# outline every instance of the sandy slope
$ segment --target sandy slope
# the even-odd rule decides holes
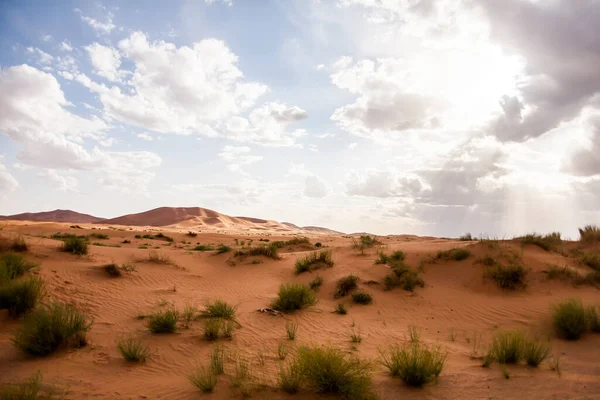
[[[216,255],[177,248],[182,240],[198,243],[225,243],[233,246],[236,236],[204,233],[192,238],[174,232],[175,244],[170,246],[160,241],[133,238],[137,231],[102,230],[111,236],[106,244],[120,244],[121,248],[91,246],[90,256],[80,258],[55,250],[60,242],[39,237],[61,231],[89,233],[93,230],[69,230],[66,224],[15,223],[3,228],[3,236],[21,232],[32,247],[27,257],[40,263],[39,274],[48,281],[51,296],[73,303],[89,312],[95,321],[89,335],[90,346],[74,351],[61,351],[42,359],[26,359],[10,343],[11,333],[20,324],[0,312],[0,383],[21,379],[40,369],[46,382],[69,388],[68,398],[140,399],[189,399],[203,397],[186,378],[198,362],[205,363],[214,344],[203,341],[201,321],[172,335],[151,335],[135,316],[169,306],[159,306],[164,301],[181,310],[187,304],[201,305],[208,300],[221,299],[237,305],[241,329],[236,330],[234,340],[219,342],[232,351],[237,351],[250,360],[254,374],[272,386],[280,364],[276,357],[278,343],[285,340],[285,321],[298,321],[298,338],[294,344],[330,344],[367,359],[376,359],[379,347],[393,343],[405,343],[409,324],[418,327],[425,342],[440,345],[449,352],[447,365],[438,383],[419,390],[409,388],[388,376],[382,367],[377,366],[374,381],[382,399],[597,399],[600,395],[600,336],[589,334],[575,343],[552,338],[553,353],[561,355],[562,377],[551,371],[546,363],[537,369],[518,366],[508,367],[510,379],[506,380],[496,364],[487,370],[471,357],[475,337],[482,335],[483,348],[497,329],[520,328],[549,334],[550,304],[575,295],[588,304],[600,304],[600,290],[588,286],[574,287],[567,283],[547,280],[543,272],[549,264],[574,263],[559,255],[528,246],[524,250],[525,265],[531,269],[528,288],[521,292],[507,294],[482,277],[483,267],[474,260],[488,251],[484,244],[471,245],[474,256],[462,262],[451,261],[425,265],[426,287],[411,294],[400,289],[385,292],[377,285],[360,284],[375,297],[373,304],[366,306],[351,305],[348,299],[349,315],[343,316],[331,313],[337,302],[331,295],[336,279],[349,273],[357,274],[363,282],[382,279],[390,270],[386,265],[374,265],[375,248],[362,257],[350,248],[351,239],[335,235],[318,237],[319,241],[333,249],[335,266],[319,273],[324,279],[316,308],[280,318],[259,314],[256,310],[269,304],[282,282],[309,282],[316,274],[293,275],[293,265],[302,252],[283,252],[281,260],[262,259],[263,263],[251,264],[253,258],[231,265],[229,254]],[[470,243],[403,236],[383,238],[385,251],[400,249],[407,254],[408,263],[415,266],[430,253]],[[177,267],[136,262],[137,272],[121,278],[108,278],[99,267],[108,262],[123,263],[142,258],[150,251],[137,248],[145,242],[157,246],[176,263]],[[118,336],[138,332],[154,350],[154,357],[145,365],[128,365],[114,347]],[[223,376],[211,398],[240,398]],[[253,393],[254,398],[281,399],[290,397],[273,388]],[[364,340],[352,351],[349,336],[353,322]],[[315,398],[305,391],[294,397],[300,399]],[[130,239],[132,244],[121,244],[122,239]],[[258,359],[261,352],[264,356],[264,366]]]

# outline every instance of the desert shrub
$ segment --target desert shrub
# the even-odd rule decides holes
[[[197,245],[191,250],[198,251],[212,251],[215,249],[210,245]]]
[[[315,247],[319,248],[322,247],[322,243],[320,242],[316,242],[315,245]]]
[[[117,342],[117,347],[124,359],[130,362],[144,362],[148,359],[150,355],[150,351],[148,345],[146,345],[138,338],[129,337],[129,338],[122,339]]]
[[[172,237],[164,235],[164,234],[159,232],[153,236],[149,237],[158,240],[163,240],[169,242],[173,242],[174,240]]]
[[[219,254],[227,253],[227,252],[231,251],[231,247],[230,247],[226,245],[222,244],[218,246],[216,250],[216,253]]]
[[[600,319],[598,315],[598,313],[595,306],[589,306],[587,310],[588,329],[593,332],[600,332]]]
[[[148,316],[147,326],[149,330],[153,333],[172,333],[176,331],[176,325],[179,317],[179,313],[175,310],[168,310],[164,311],[159,311]]]
[[[22,325],[16,333],[13,339],[15,346],[24,352],[34,356],[46,356],[62,346],[80,347],[86,344],[86,334],[92,324],[85,313],[79,310],[73,305],[55,302],[50,305],[38,307],[26,317]]]
[[[138,234],[137,233],[134,237],[137,239],[141,239],[142,237],[142,235]]]
[[[574,270],[566,265],[562,267],[557,265],[553,265],[546,271],[548,279],[571,280],[576,281],[580,275]]]
[[[440,259],[449,260],[459,261],[464,260],[471,256],[470,250],[463,248],[454,248],[444,251],[439,251],[436,256],[436,259]]]
[[[145,259],[141,259],[140,261],[149,263],[160,264],[173,264],[173,262],[170,257],[162,253],[152,250]]]
[[[580,240],[582,242],[591,243],[600,241],[600,227],[595,225],[588,225],[583,228],[579,228]]]
[[[592,271],[582,276],[577,276],[573,282],[577,285],[584,284],[593,285],[595,286],[600,285],[600,271]]]
[[[318,291],[323,282],[323,278],[320,276],[318,276],[313,279],[313,280],[309,282],[310,289],[316,291]]]
[[[522,350],[524,359],[528,366],[536,367],[542,362],[549,356],[551,351],[551,347],[549,343],[529,338],[524,341]]]
[[[45,284],[42,278],[38,277],[29,277],[24,279],[8,281],[0,285],[0,309],[8,309],[9,315],[16,318],[29,312],[36,307],[44,296],[45,288]]]
[[[278,352],[278,357],[280,360],[284,360],[287,356],[290,350],[289,346],[284,342],[280,342],[278,345],[277,354]]]
[[[42,385],[41,375],[39,371],[24,382],[15,384],[4,384],[0,386],[0,400],[50,400],[55,398],[56,390],[48,385]]]
[[[222,333],[223,337],[230,339],[233,338],[234,326],[234,322],[229,320],[224,320],[226,321],[223,321]]]
[[[384,279],[384,290],[390,290],[396,287],[400,287],[405,290],[412,292],[417,286],[424,287],[424,280],[420,276],[418,272],[410,269],[405,265],[402,265],[392,268],[392,273],[387,275]]]
[[[331,250],[323,250],[318,252],[313,252],[300,259],[297,260],[295,266],[295,273],[298,274],[305,272],[309,272],[313,271],[317,269],[333,267],[334,263]]]
[[[346,276],[339,279],[336,283],[336,289],[334,293],[334,298],[339,298],[345,296],[358,287],[357,285],[360,278],[352,274]]]
[[[291,312],[316,304],[316,299],[315,294],[308,287],[301,284],[282,284],[280,287],[277,298],[272,302],[271,307],[276,310],[284,312]]]
[[[204,318],[220,318],[233,321],[236,321],[235,312],[236,314],[236,308],[224,301],[216,300],[213,302],[208,301],[205,305],[205,310],[201,311],[200,316]]]
[[[60,233],[56,233],[50,236],[52,239],[61,240],[72,238],[78,238],[86,240],[89,238],[85,235],[77,235],[69,233],[63,233],[65,234],[58,232]]]
[[[299,374],[311,389],[320,394],[332,394],[349,399],[372,399],[377,398],[373,391],[371,382],[372,368],[371,364],[354,357],[345,355],[342,351],[329,347],[300,347],[297,358],[293,368],[297,368]]]
[[[496,283],[500,288],[510,290],[515,290],[526,286],[526,280],[527,272],[521,264],[517,262],[511,262],[508,266],[498,265],[500,264],[487,268],[487,273]]]
[[[549,234],[543,235],[535,233],[528,234],[519,238],[524,246],[529,244],[535,245],[547,251],[555,250],[557,248],[562,244],[561,234],[558,232],[554,232]]]
[[[104,266],[103,268],[110,276],[117,277],[122,275],[120,267],[116,264],[112,263]]]
[[[104,240],[109,239],[109,236],[107,234],[95,233],[91,233],[89,236],[93,238]]]
[[[278,248],[273,244],[267,246],[263,245],[256,246],[247,248],[239,249],[235,251],[234,256],[238,257],[253,256],[263,256],[271,258],[277,260],[280,258],[278,254]]]
[[[212,393],[217,383],[217,378],[211,369],[200,366],[191,374],[188,378],[192,384],[205,393]]]
[[[0,259],[0,282],[7,280],[11,280],[21,276],[36,266],[36,264],[28,262],[22,255],[14,253],[8,253],[3,255]]]
[[[297,393],[299,389],[302,382],[302,376],[301,371],[297,363],[293,363],[290,365],[280,367],[280,371],[278,377],[278,383],[280,388],[285,392],[289,394],[293,394]]]
[[[17,236],[17,237],[13,239],[9,247],[11,251],[18,252],[24,252],[28,251],[28,246],[23,237],[21,236]]]
[[[580,262],[589,267],[595,270],[600,272],[600,253],[596,252],[597,253],[585,253],[581,254],[580,259],[579,257]]]
[[[474,240],[471,234],[467,232],[467,233],[459,237],[459,240],[462,241],[470,241]]]
[[[428,348],[420,343],[416,342],[404,347],[400,347],[396,345],[391,346],[387,352],[380,351],[382,363],[389,371],[392,376],[401,378],[406,384],[416,387],[421,387],[437,379],[444,367],[447,354],[442,352],[439,348]]]
[[[210,369],[214,374],[219,375],[224,373],[225,351],[221,346],[216,346],[212,351],[210,357]]]
[[[338,303],[335,309],[335,312],[339,314],[343,315],[347,314],[347,310],[346,306],[342,303]]]
[[[81,238],[75,237],[70,237],[63,240],[63,244],[60,248],[61,251],[68,252],[77,255],[86,255],[88,252],[88,245],[87,241]]]
[[[197,235],[197,233],[191,231],[187,231],[189,232],[185,235],[192,237],[196,237]]]
[[[503,364],[513,364],[518,362],[523,359],[523,349],[527,339],[521,331],[502,331],[496,333],[493,338],[492,345],[489,351],[489,358]]]
[[[190,327],[191,323],[196,317],[197,310],[196,306],[190,305],[186,305],[181,315],[182,318],[184,323],[184,326],[186,329]]]
[[[295,340],[298,327],[298,324],[295,322],[286,322],[286,334],[289,340]]]
[[[586,330],[586,315],[584,307],[581,301],[576,299],[569,299],[553,306],[553,319],[556,330],[559,335],[569,340],[578,340]]]
[[[222,319],[218,318],[209,318],[204,323],[204,329],[203,334],[205,339],[211,341],[217,340],[224,327],[224,323]]]
[[[371,303],[372,303],[372,297],[369,293],[365,292],[355,292],[353,293],[352,294],[352,299],[354,303],[358,304],[367,305]]]
[[[122,244],[131,244],[131,241],[127,239],[124,239],[122,242]]]
[[[311,245],[309,238],[305,237],[293,237],[295,238],[285,241],[277,241],[273,242],[276,247],[281,248],[286,246],[303,245]]]

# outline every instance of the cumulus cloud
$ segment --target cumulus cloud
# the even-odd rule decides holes
[[[7,194],[15,190],[19,185],[18,181],[13,177],[7,169],[3,162],[3,159],[0,155],[0,196]]]
[[[371,169],[363,174],[353,171],[346,178],[346,193],[351,196],[361,196],[385,198],[392,197],[401,197],[418,196],[424,191],[425,187],[419,178],[413,174],[402,175],[395,171]]]
[[[71,176],[64,175],[60,174],[55,170],[51,169],[46,169],[39,172],[38,175],[42,177],[47,178],[53,186],[57,189],[61,191],[73,193],[78,193],[78,183],[77,179]]]
[[[61,51],[70,52],[74,49],[73,48],[71,44],[68,40],[63,40],[65,41],[62,41],[59,47],[59,48]]]
[[[86,170],[100,172],[105,175],[100,181],[116,188],[120,184],[127,187],[129,179],[133,184],[129,188],[139,188],[151,180],[154,174],[145,170],[160,165],[161,159],[155,154],[147,152],[108,152],[95,147],[89,150],[84,147],[85,140],[90,139],[102,144],[109,144],[113,140],[105,134],[109,127],[104,121],[96,117],[82,118],[65,109],[71,105],[65,98],[58,82],[54,76],[27,65],[22,65],[3,69],[0,73],[0,130],[22,147],[17,155],[18,159],[24,164],[52,170]],[[65,182],[66,186],[73,187],[72,182]]]
[[[109,12],[106,17],[106,22],[103,22],[88,16],[83,15],[80,9],[76,8],[75,7],[74,11],[80,14],[80,18],[99,34],[104,35],[110,34],[116,27],[116,26],[113,22],[114,15]]]
[[[589,140],[587,144],[584,148],[580,148],[573,152],[565,161],[563,166],[563,170],[578,176],[589,176],[600,175],[600,113],[596,113],[588,118],[583,127],[589,132]]]
[[[110,81],[120,81],[125,74],[125,71],[118,70],[121,64],[121,59],[118,50],[110,47],[104,46],[96,42],[88,46],[84,47],[89,55],[96,74],[104,77]]]

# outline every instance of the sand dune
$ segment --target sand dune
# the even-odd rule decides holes
[[[36,221],[59,222],[84,223],[95,223],[104,220],[104,218],[97,217],[68,210],[62,210],[58,209],[53,211],[33,213],[26,213],[4,216],[0,216],[0,220],[23,220]]]
[[[237,249],[241,240],[258,242],[263,236],[239,236],[203,232],[192,238],[174,228],[160,230],[175,241],[135,238],[139,230],[102,229],[110,238],[90,247],[88,256],[79,257],[57,251],[60,241],[47,238],[55,232],[71,232],[79,235],[97,232],[91,229],[69,229],[67,224],[10,224],[1,233],[6,237],[20,233],[31,247],[25,257],[39,264],[38,274],[46,280],[50,297],[74,304],[94,318],[87,347],[71,351],[60,350],[48,357],[31,359],[18,352],[11,342],[12,333],[21,324],[0,311],[0,383],[24,379],[39,369],[45,382],[68,389],[67,399],[95,398],[106,399],[194,399],[203,395],[186,379],[198,363],[206,364],[211,350],[218,345],[248,362],[255,383],[262,384],[252,390],[252,399],[292,399],[277,387],[276,378],[281,362],[276,355],[279,343],[288,343],[293,349],[305,344],[330,345],[363,359],[378,360],[378,350],[393,343],[407,344],[409,325],[418,328],[423,342],[448,352],[447,363],[437,383],[413,390],[390,376],[380,364],[374,363],[374,386],[381,399],[594,399],[600,392],[600,334],[588,334],[578,341],[571,342],[556,338],[550,327],[551,304],[569,297],[581,298],[586,304],[600,304],[600,292],[597,287],[547,279],[549,265],[568,265],[586,271],[570,253],[577,243],[565,243],[563,252],[551,252],[529,245],[522,247],[519,242],[478,243],[410,236],[380,237],[382,244],[365,250],[363,255],[352,247],[352,239],[338,235],[319,235],[312,238],[333,251],[334,267],[295,276],[294,265],[307,251],[283,251],[279,260],[262,257],[237,258],[230,253],[220,254],[190,250],[198,244],[215,245],[222,243]],[[217,298],[235,305],[240,326],[232,340],[220,339],[215,343],[202,339],[203,321],[193,321],[189,329],[180,325],[176,334],[151,334],[136,316],[170,308],[181,310],[187,305],[201,305]],[[550,337],[553,355],[560,356],[561,376],[545,362],[537,369],[522,365],[481,367],[481,358],[496,331],[516,328]],[[307,283],[319,275],[323,278],[316,307],[275,318],[256,311],[272,302],[281,283]],[[525,290],[504,291],[484,275],[485,267],[478,259],[499,254],[518,254],[529,271]],[[416,269],[420,264],[425,285],[412,293],[399,288],[385,292],[380,284],[391,267],[374,263],[378,251],[389,252],[403,250],[407,264]],[[152,348],[152,358],[144,365],[127,364],[116,349],[117,338],[132,334],[142,338]],[[336,279],[351,273],[360,277],[359,287],[374,296],[372,305],[354,305],[349,298],[333,299]],[[176,225],[217,217],[224,226],[230,221],[203,209],[181,210],[158,215],[156,223],[182,218]],[[241,393],[229,383],[234,369],[231,359],[211,398],[242,398]],[[117,278],[109,278],[102,269],[104,263],[135,263],[137,272]],[[438,251],[465,246],[472,254],[465,260],[432,259]],[[298,338],[292,343],[285,338],[285,322],[298,322]],[[152,250],[169,258],[173,264],[159,264],[143,261]],[[348,316],[331,313],[339,301],[348,305]],[[349,333],[358,330],[364,339],[358,345],[350,342]],[[292,398],[315,399],[315,394],[305,389]],[[276,232],[270,232],[270,240],[287,239]],[[593,246],[584,250],[599,250]]]

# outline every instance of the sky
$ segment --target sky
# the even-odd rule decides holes
[[[164,206],[206,207],[222,213],[327,227],[346,232],[456,236],[466,233],[501,238],[525,233],[557,231],[576,239],[577,227],[600,221],[600,0],[272,0],[76,1],[28,2],[5,0],[0,3],[0,214],[68,209],[108,218]]]

